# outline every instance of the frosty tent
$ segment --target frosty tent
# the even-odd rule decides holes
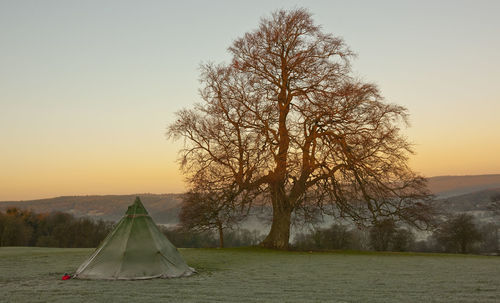
[[[177,250],[160,231],[140,201],[138,196],[134,203],[128,209],[125,215],[94,252],[77,270],[74,277],[84,279],[140,279],[181,277],[190,275],[195,271],[187,265]]]

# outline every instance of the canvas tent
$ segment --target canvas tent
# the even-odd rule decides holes
[[[116,225],[90,257],[77,270],[73,277],[83,279],[121,279],[125,280],[159,278],[170,278],[190,275],[195,271],[185,263],[178,251],[160,231],[144,207],[138,196],[134,203],[128,209],[125,215]]]

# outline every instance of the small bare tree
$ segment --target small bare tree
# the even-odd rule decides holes
[[[183,228],[196,231],[203,231],[216,230],[219,235],[219,246],[224,248],[224,230],[232,228],[244,218],[240,208],[237,207],[239,195],[236,194],[234,189],[226,187],[220,187],[220,179],[208,174],[208,169],[197,175],[196,182],[192,182],[193,187],[183,198],[181,209],[179,217]]]
[[[221,201],[216,193],[188,192],[183,199],[180,215],[180,219],[182,227],[191,230],[205,231],[208,230],[217,230],[219,234],[219,239],[220,247],[224,247],[224,239],[223,230],[228,227],[231,227],[232,221],[231,210],[227,208],[226,204]]]
[[[221,188],[231,188],[238,197],[237,203],[244,208],[249,208],[254,200],[247,197],[263,196],[258,201],[265,201],[273,208],[273,218],[270,232],[261,245],[266,247],[288,249],[292,214],[316,212],[349,218],[359,224],[377,222],[379,217],[388,217],[422,226],[429,220],[430,209],[426,203],[429,197],[424,178],[417,175],[407,165],[408,155],[412,153],[411,147],[399,130],[407,122],[407,112],[404,107],[384,102],[376,85],[361,82],[351,74],[350,60],[354,55],[341,38],[322,32],[306,9],[277,10],[268,18],[263,18],[257,29],[234,41],[229,50],[233,57],[230,64],[207,64],[202,67],[201,82],[203,103],[177,113],[178,120],[169,126],[168,133],[172,138],[185,138],[185,147],[180,151],[182,168],[190,183],[194,184],[199,176],[209,169]]]

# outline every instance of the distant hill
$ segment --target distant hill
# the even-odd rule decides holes
[[[441,198],[456,196],[488,189],[500,188],[500,174],[493,174],[489,175],[478,175],[456,176],[441,176],[428,178],[428,186],[432,193]]]
[[[140,196],[141,200],[155,221],[160,224],[176,224],[178,221],[178,215],[180,208],[182,194],[134,194],[132,195],[109,195],[67,196],[46,199],[23,201],[8,201],[0,202],[0,211],[10,207],[16,207],[26,209],[30,209],[37,213],[49,213],[55,211],[60,211],[70,213],[78,217],[85,216],[106,220],[115,221],[121,218],[130,204],[132,204],[136,196]]]
[[[461,213],[465,212],[473,215],[480,220],[488,222],[494,222],[499,219],[487,208],[491,203],[491,197],[500,193],[500,173],[493,175],[480,175],[458,176],[445,176],[433,177],[428,179],[428,186],[431,191],[436,197],[435,205],[446,213]]]
[[[77,217],[86,216],[107,220],[116,221],[122,217],[128,206],[134,201],[135,197],[139,196],[155,221],[160,224],[177,224],[182,194],[134,194],[132,195],[112,195],[66,196],[46,199],[23,201],[8,201],[0,202],[0,211],[10,207],[16,207],[30,209],[38,213],[48,213],[54,211],[61,211],[71,213]],[[437,199],[436,203],[445,210],[451,212],[475,212],[476,215],[486,212],[491,196],[500,192],[500,174],[494,175],[456,176],[446,176],[432,177],[428,179],[428,186]]]
[[[487,208],[491,203],[491,197],[500,194],[500,186],[499,188],[489,189],[477,191],[471,193],[444,198],[436,200],[436,204],[444,211],[449,213],[462,212],[467,212],[472,214],[481,219],[486,219],[489,221],[494,220],[494,214]]]

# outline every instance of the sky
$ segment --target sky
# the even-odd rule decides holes
[[[168,141],[165,135],[167,125],[175,119],[175,112],[201,101],[199,94],[199,67],[201,63],[230,61],[227,49],[235,39],[256,28],[260,19],[277,9],[308,8],[324,31],[341,37],[358,55],[353,64],[354,73],[365,81],[377,83],[387,101],[405,106],[409,109],[411,126],[403,132],[413,145],[416,153],[410,160],[411,168],[425,176],[489,174],[500,172],[500,1],[221,1],[52,1],[0,0],[0,200],[25,200],[70,195],[153,193],[179,193],[187,188],[176,161],[183,142]]]

